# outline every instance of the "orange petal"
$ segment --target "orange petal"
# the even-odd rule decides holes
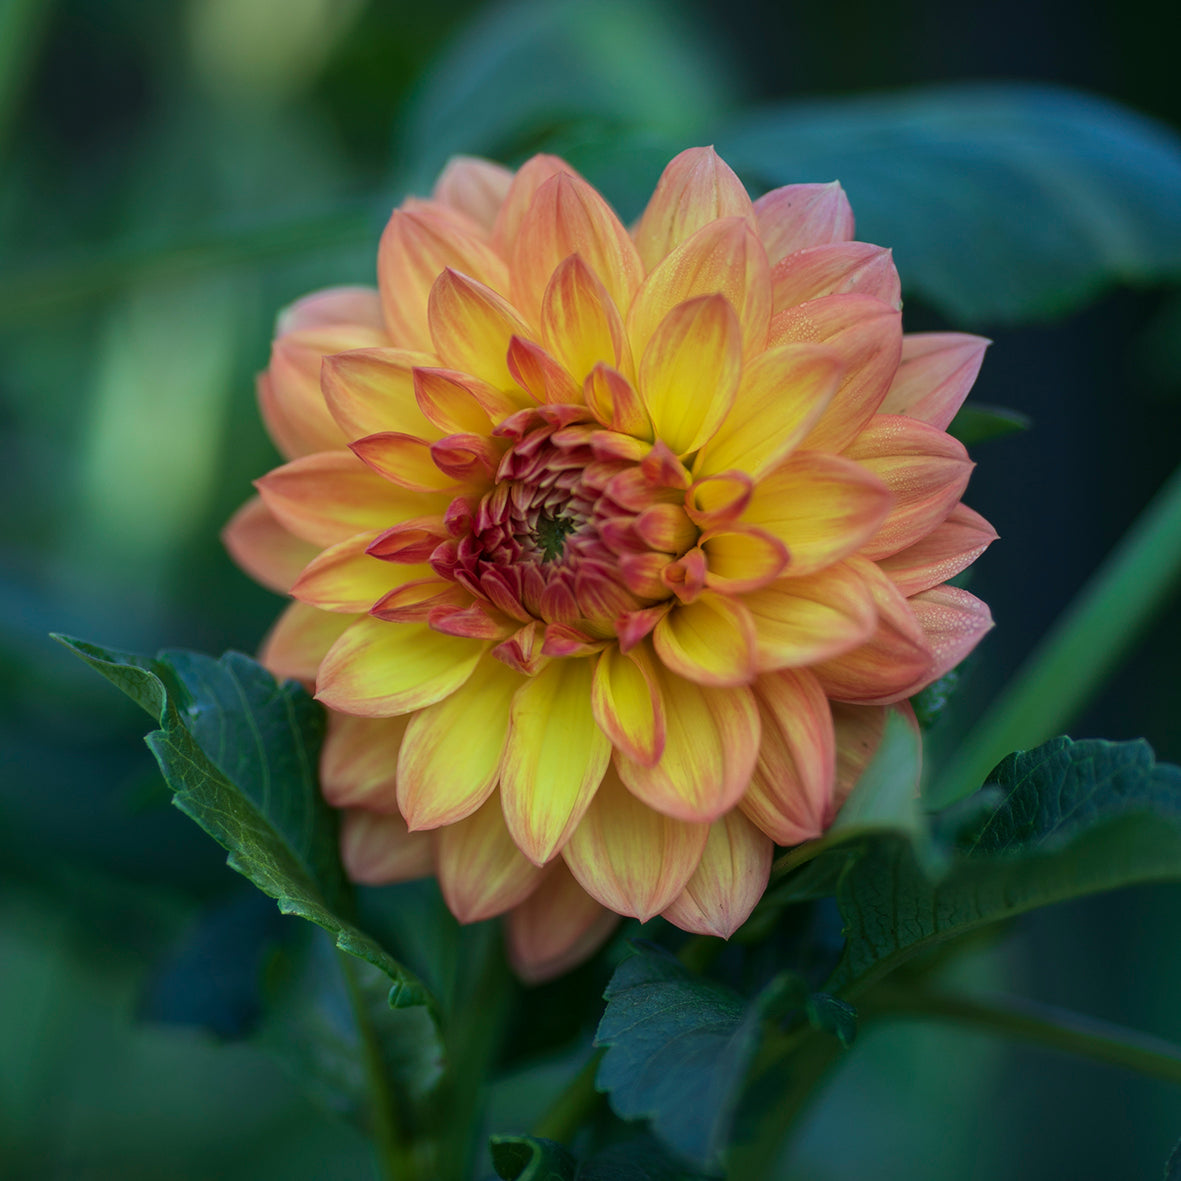
[[[386,593],[369,608],[369,615],[388,622],[435,622],[437,608],[445,607],[461,610],[472,606],[470,592],[453,582],[430,573],[424,577],[414,577]],[[434,630],[448,630],[450,635],[456,632],[438,627]]]
[[[346,811],[342,821],[340,840],[342,860],[349,880],[368,885],[381,885],[417,879],[431,875],[434,861],[433,841],[429,835],[409,833],[403,820],[395,814],[381,814],[362,809]]]
[[[349,451],[338,451],[302,457],[276,469],[255,482],[265,504],[280,524],[298,537],[321,546],[332,545],[365,531],[387,528],[401,520],[445,508],[443,500],[399,488],[377,475]]]
[[[911,597],[908,601],[923,631],[928,645],[935,654],[935,662],[927,677],[927,683],[940,677],[960,663],[994,625],[987,604],[960,588],[945,585],[933,588]]]
[[[657,624],[653,633],[653,645],[664,665],[681,676],[700,684],[714,686],[739,686],[749,684],[756,674],[756,630],[749,612],[741,601],[713,591],[704,591],[690,603],[676,604]]]
[[[998,536],[992,526],[979,514],[961,503],[956,505],[946,519],[918,542],[878,562],[879,568],[887,574],[904,595],[910,596],[945,582],[973,563]]]
[[[508,278],[506,265],[489,245],[459,227],[453,219],[424,207],[410,210],[395,210],[381,238],[378,256],[378,276],[383,308],[392,342],[396,347],[427,352],[433,351],[428,315],[428,298],[437,279],[448,267],[498,291],[507,291]]]
[[[697,684],[656,665],[655,669],[666,718],[666,743],[660,759],[649,768],[617,751],[616,764],[622,779],[633,794],[656,810],[680,820],[713,821],[736,804],[749,783],[759,747],[759,718],[753,695],[748,687],[722,688]]]
[[[852,240],[854,233],[854,222],[852,209],[838,181],[825,184],[800,184],[784,186],[770,191],[754,203],[759,235],[771,262],[775,263],[787,255],[808,247]]]
[[[384,322],[378,290],[370,287],[356,286],[338,286],[321,290],[298,300],[281,311],[276,322],[276,336],[329,326],[342,325],[369,328],[384,333]]]
[[[583,396],[587,406],[602,425],[613,431],[621,432],[639,439],[652,440],[654,436],[652,424],[639,396],[630,382],[618,371],[600,363],[594,367],[583,383]]]
[[[835,745],[832,709],[816,678],[807,669],[781,670],[758,677],[753,687],[761,716],[762,734],[758,761],[749,787],[739,806],[756,825],[779,845],[790,846],[819,836],[832,820],[835,765]]]
[[[560,171],[539,186],[521,223],[512,254],[512,299],[531,322],[539,322],[543,296],[558,265],[571,255],[578,254],[603,285],[618,308],[629,306],[642,277],[642,265],[635,247],[624,226],[601,195],[582,178]]]
[[[352,624],[333,645],[321,664],[317,684],[317,698],[330,708],[367,717],[391,716],[422,708],[450,695],[466,682],[483,654],[486,644],[442,634],[420,623],[390,623],[366,616]]]
[[[773,311],[778,312],[785,308],[828,295],[858,293],[874,297],[896,308],[901,306],[900,282],[891,251],[871,244],[858,242],[840,242],[800,250],[781,259],[771,271]]]
[[[633,365],[630,348],[619,312],[609,293],[581,256],[573,255],[560,262],[552,274],[541,301],[540,324],[546,348],[564,365],[576,382],[582,383],[598,363],[604,363],[631,376]]]
[[[457,155],[450,158],[436,181],[433,191],[433,199],[462,213],[475,222],[490,235],[500,208],[503,204],[513,177],[512,171],[487,160],[468,156]]]
[[[718,474],[702,477],[694,481],[685,499],[685,509],[688,516],[702,530],[720,529],[735,524],[751,501],[754,485],[748,474],[737,471],[727,471]]]
[[[424,416],[415,397],[414,367],[433,364],[434,358],[429,354],[398,349],[379,349],[373,348],[340,353],[324,359],[321,376],[326,403],[346,439],[352,440],[384,431],[391,431],[434,438],[442,434]]]
[[[673,308],[655,331],[643,355],[639,373],[639,392],[657,435],[676,455],[686,455],[709,440],[732,407],[741,375],[741,340],[738,320],[726,299],[716,294],[692,299]]]
[[[649,340],[671,310],[686,301],[703,295],[724,295],[736,313],[742,330],[744,354],[749,358],[766,346],[771,304],[770,268],[761,243],[742,218],[728,217],[711,222],[685,240],[650,273],[635,296],[627,318],[628,333],[635,355],[642,356]]]
[[[328,547],[309,563],[291,589],[293,597],[325,611],[357,613],[366,612],[395,586],[433,574],[430,567],[405,565],[386,562],[366,552],[380,534],[371,531]]]
[[[320,756],[320,786],[325,799],[335,807],[362,807],[379,812],[396,812],[396,773],[397,755],[407,724],[407,718],[359,718],[329,710],[327,731]]]
[[[476,812],[437,831],[437,873],[441,890],[450,910],[461,923],[476,922],[502,913],[520,904],[537,888],[546,872],[531,864],[516,846],[505,824],[498,796],[493,795]]]
[[[873,560],[899,551],[922,539],[947,517],[962,495],[974,466],[962,444],[936,427],[902,416],[877,415],[851,444],[844,454],[877,476],[893,493],[893,506],[880,527],[860,552]]]
[[[855,552],[877,531],[890,509],[893,497],[880,479],[849,459],[816,452],[796,452],[756,485],[742,520],[774,535],[787,546],[791,560],[789,571],[792,576],[809,575]]]
[[[616,913],[646,921],[661,911],[680,893],[699,863],[707,838],[709,825],[678,820],[652,810],[628,791],[615,772],[608,772],[594,799],[563,851],[563,858],[574,876],[589,895]]]
[[[563,847],[589,805],[608,765],[612,745],[594,721],[591,705],[592,668],[586,659],[562,659],[552,662],[523,684],[512,701],[510,729],[501,772],[501,793],[506,823],[515,840],[527,857],[539,866],[552,858]]]
[[[618,916],[591,899],[561,862],[557,862],[546,876],[545,889],[536,891],[509,913],[506,920],[506,937],[509,959],[515,972],[528,984],[536,984],[557,977],[591,956],[606,940],[618,924]]]
[[[752,616],[756,630],[759,671],[808,665],[840,655],[864,643],[874,632],[876,615],[873,595],[856,568],[848,562],[840,562],[809,575],[782,578],[767,586],[743,596],[743,602]]]
[[[659,759],[665,744],[665,714],[650,651],[647,647],[638,647],[625,654],[613,644],[602,652],[595,666],[592,687],[592,708],[596,722],[615,746],[642,765],[651,765]]]
[[[282,594],[287,593],[303,568],[317,553],[317,546],[293,535],[282,526],[260,498],[255,496],[240,507],[223,529],[221,539],[236,564],[259,583]]]
[[[537,402],[545,404],[578,404],[581,400],[581,387],[561,364],[537,344],[514,335],[510,341],[507,357],[508,368],[517,385],[528,392]]]
[[[771,345],[792,342],[822,343],[837,351],[843,363],[844,376],[832,401],[800,445],[808,450],[840,451],[864,428],[879,406],[893,378],[899,362],[902,338],[900,313],[889,305],[864,294],[829,295],[779,312],[772,319],[769,338]]]
[[[763,530],[744,525],[730,529],[711,532],[702,537],[700,545],[708,564],[706,586],[733,596],[759,589],[779,577],[789,565],[789,551],[783,542]]]
[[[904,335],[901,361],[891,386],[881,406],[881,413],[905,415],[924,421],[939,429],[946,429],[971,389],[990,341],[981,337],[959,333],[922,333]]]
[[[574,169],[558,157],[539,153],[526,161],[514,175],[494,224],[492,240],[495,247],[504,258],[511,258],[522,222],[530,207],[537,190],[548,180],[556,174],[563,173],[574,176],[578,175]]]
[[[769,877],[773,853],[773,842],[736,808],[711,825],[707,842],[699,864],[682,893],[661,913],[665,919],[686,931],[728,939],[747,919],[765,890]]]
[[[650,271],[678,245],[708,223],[720,218],[741,217],[755,230],[756,224],[751,200],[740,180],[711,147],[685,149],[666,166],[634,233],[637,248],[646,270]]]
[[[696,475],[709,475],[736,468],[757,479],[795,448],[828,406],[844,376],[841,358],[835,351],[819,345],[787,344],[765,351],[744,367],[733,406],[705,447],[693,470]]]
[[[444,366],[472,374],[497,389],[506,390],[516,387],[516,382],[508,366],[507,359],[510,342],[515,335],[527,339],[531,334],[513,307],[488,287],[452,270],[444,270],[430,291],[429,301],[430,328],[435,347]]]
[[[289,605],[279,617],[265,638],[259,653],[259,661],[276,677],[291,678],[307,683],[315,682],[322,659],[345,630],[355,621],[356,617],[322,611],[295,601]]]
[[[467,376],[456,371],[417,366],[413,371],[413,389],[416,402],[423,416],[444,436],[460,433],[488,434],[491,428],[491,418],[484,404],[490,391],[495,399],[496,392]],[[506,414],[513,411],[509,402],[506,406]]]
[[[414,492],[429,492],[444,493],[456,488],[455,476],[444,472],[436,464],[431,443],[419,437],[393,432],[381,432],[350,443],[350,449],[370,468],[380,476],[401,488]]]
[[[902,597],[892,582],[872,563],[854,556],[848,560],[870,587],[878,613],[877,628],[867,642],[842,655],[812,667],[829,698],[860,704],[889,704],[910,696],[930,680],[935,659],[910,603]]]
[[[399,809],[412,830],[433,828],[460,820],[482,805],[496,786],[508,729],[510,702],[522,679],[497,660],[483,660],[464,685],[442,701],[416,712],[410,720],[398,757],[397,796]]]

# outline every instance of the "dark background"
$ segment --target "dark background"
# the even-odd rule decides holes
[[[141,741],[145,717],[45,637],[54,629],[130,650],[254,648],[280,604],[230,565],[216,532],[276,457],[256,418],[251,375],[265,364],[274,311],[315,286],[372,279],[375,236],[421,158],[413,114],[451,39],[496,16],[486,4],[322,0],[4,1],[0,5],[0,702],[0,1173],[32,1178],[367,1177],[366,1148],[350,1130],[314,1109],[260,1048],[141,1018],[159,991],[194,987],[183,966],[161,983],[157,968],[203,909],[230,904],[250,976],[258,937],[269,921],[211,843],[171,807]],[[975,396],[1028,414],[1032,431],[979,446],[969,500],[1002,534],[972,578],[999,624],[968,669],[949,734],[996,692],[1172,470],[1181,436],[1181,307],[1172,291],[1112,289],[1052,323],[952,323],[908,297],[907,327],[980,330],[994,339]],[[1047,81],[1093,90],[1181,127],[1174,47],[1153,5],[1017,3],[778,4],[739,0],[726,4],[605,4],[601,26],[606,84],[680,146],[702,140],[715,116],[743,104],[968,79]],[[1155,1178],[1181,1130],[1181,1095],[1165,1084],[939,1027],[910,1025],[865,1037],[826,1093],[792,1155],[792,1178]],[[1181,894],[1164,888],[1132,891],[1035,915],[959,969],[965,977],[1181,1039]],[[1181,627],[1169,609],[1071,729],[1073,736],[1148,737],[1160,757],[1181,762],[1174,670],[1181,661]],[[507,163],[570,131],[566,114],[552,128],[534,121],[501,145]],[[245,986],[224,980],[227,1013]],[[511,1109],[511,1079],[496,1102]]]

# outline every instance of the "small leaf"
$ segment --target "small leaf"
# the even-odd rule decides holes
[[[598,1073],[597,1086],[608,1093],[612,1108],[623,1119],[649,1118],[659,1139],[699,1168],[716,1168],[727,1148],[744,1081],[760,1045],[763,1022],[771,1011],[781,1009],[781,982],[775,981],[750,1003],[722,985],[692,975],[685,966],[658,948],[644,946],[618,967],[606,991],[607,1006],[595,1037],[596,1044],[608,1047]]]
[[[805,1005],[805,1013],[809,1022],[814,1028],[831,1034],[837,1038],[843,1047],[848,1048],[854,1041],[857,1031],[857,1013],[853,1006],[842,1000],[827,993],[820,992],[811,994]]]
[[[842,876],[836,893],[848,937],[845,952],[825,990],[849,997],[919,952],[941,942],[1043,905],[1135,883],[1181,879],[1181,768],[1154,762],[1151,750],[1144,741],[1117,743],[1057,738],[1032,751],[1010,755],[995,770],[984,790],[994,805],[978,813],[958,811],[955,827],[961,834],[950,865],[936,882],[920,864],[908,839],[894,835],[868,841]]]
[[[490,1149],[497,1176],[502,1181],[575,1181],[577,1166],[575,1159],[565,1147],[554,1141],[542,1138],[507,1136],[493,1136],[490,1141]]]
[[[904,283],[956,322],[1013,321],[1069,311],[1113,283],[1148,283],[1175,279],[1181,272],[1181,143],[1170,129],[1106,99],[1049,86],[995,83],[946,85],[905,92],[802,102],[740,115],[715,137],[719,152],[742,176],[768,186],[839,179],[849,193],[861,239],[893,248]]]
[[[1015,410],[984,404],[975,403],[963,405],[948,428],[948,432],[967,447],[1027,430],[1033,425],[1029,417]]]

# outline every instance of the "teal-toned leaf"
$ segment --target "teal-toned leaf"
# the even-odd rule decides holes
[[[845,952],[825,990],[852,997],[877,978],[923,950],[982,927],[1052,903],[1135,883],[1181,879],[1181,768],[1155,763],[1147,743],[1057,738],[1032,751],[1012,754],[996,768],[985,789],[993,806],[975,815],[959,812],[959,840],[948,869],[935,880],[921,866],[909,839],[888,835],[866,843],[842,875],[836,894],[848,936]]]
[[[1181,1181],[1181,1141],[1178,1141],[1170,1155],[1165,1167],[1164,1174],[1164,1181]]]
[[[858,1027],[856,1010],[847,1002],[826,993],[812,993],[805,1002],[805,1013],[809,1022],[813,1027],[836,1037],[843,1047],[849,1047],[855,1039]]]
[[[927,731],[942,715],[959,685],[960,673],[958,669],[953,669],[922,690],[910,700],[921,730]]]
[[[648,1135],[640,1138],[617,1144],[597,1154],[580,1166],[576,1181],[703,1181],[707,1174],[689,1170],[680,1162],[674,1160],[658,1141]]]
[[[505,1136],[493,1136],[490,1142],[490,1150],[497,1177],[504,1181],[575,1181],[577,1173],[577,1161],[565,1147],[551,1140],[540,1138]]]
[[[948,432],[968,447],[1024,431],[1032,425],[1029,417],[1015,410],[976,403],[963,405],[948,428]]]
[[[750,1003],[726,987],[693,975],[682,963],[657,948],[642,947],[616,970],[606,991],[607,1006],[595,1037],[596,1044],[607,1047],[598,1073],[597,1086],[608,1093],[612,1108],[622,1119],[649,1119],[658,1138],[697,1167],[712,1168],[719,1165],[729,1142],[743,1086],[760,1044],[764,1019],[783,1010],[783,989],[794,990],[795,980],[774,981]]]
[[[522,0],[496,5],[466,27],[457,41],[431,66],[406,115],[403,144],[413,192],[426,190],[450,154],[473,153],[505,159],[527,152],[556,132],[569,137],[572,128],[598,129],[597,138],[605,141],[628,129],[645,129],[683,147],[695,130],[717,118],[729,91],[713,47],[672,6],[657,0]]]
[[[719,151],[751,184],[770,187],[787,183],[841,180],[856,212],[859,238],[893,248],[905,289],[921,295],[958,323],[1019,320],[1067,311],[1116,282],[1142,283],[1176,279],[1181,273],[1181,143],[1172,130],[1100,97],[1047,86],[997,83],[953,85],[827,101],[802,102],[740,115],[715,137]]]
[[[345,917],[350,890],[338,857],[335,813],[324,804],[316,786],[316,766],[323,729],[323,712],[295,681],[279,682],[245,655],[229,653],[219,660],[190,653],[164,653],[154,660],[113,651],[61,636],[59,640],[144,707],[161,725],[146,739],[172,791],[174,803],[228,851],[228,863],[276,901],[283,913],[296,914],[328,930],[341,949],[372,964],[390,980],[390,1003],[399,1007],[428,1003],[424,987],[371,938]]]

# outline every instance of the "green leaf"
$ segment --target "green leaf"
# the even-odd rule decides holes
[[[161,724],[146,739],[173,794],[174,803],[228,851],[228,863],[276,901],[283,913],[296,914],[328,930],[341,949],[372,964],[390,980],[390,1004],[399,1007],[429,1003],[424,987],[371,938],[341,914],[350,903],[350,891],[338,856],[335,812],[324,803],[317,788],[316,766],[323,729],[323,712],[294,680],[280,683],[248,657],[232,652],[218,660],[190,653],[163,653],[155,660],[113,651],[79,640],[56,637],[144,708]]]
[[[855,1040],[858,1024],[856,1010],[846,1002],[827,993],[820,992],[811,994],[805,1004],[805,1013],[809,1022],[814,1028],[831,1034],[836,1037],[843,1047],[848,1048]]]
[[[540,1138],[508,1136],[493,1136],[490,1141],[490,1149],[497,1176],[502,1181],[576,1181],[577,1163],[568,1150],[554,1141]]]
[[[783,990],[795,991],[796,978],[776,979],[750,1003],[725,986],[692,975],[681,963],[658,948],[643,947],[618,967],[605,993],[607,1005],[594,1041],[607,1048],[598,1072],[597,1087],[607,1092],[613,1110],[623,1119],[650,1118],[654,1132],[667,1146],[700,1168],[716,1168],[728,1146],[744,1082],[761,1044],[763,1021],[783,1009]]]
[[[904,284],[957,322],[1014,321],[1068,311],[1114,283],[1156,283],[1181,276],[1181,143],[1170,129],[1105,99],[1048,86],[996,83],[941,86],[906,92],[797,103],[741,115],[717,135],[718,151],[747,179],[767,186],[841,179],[856,212],[859,238],[893,248]]]
[[[461,36],[432,66],[407,112],[404,140],[412,191],[425,191],[450,155],[462,152],[506,158],[532,149],[539,141],[578,126],[597,129],[596,139],[611,141],[623,129],[642,128],[681,143],[718,114],[728,89],[716,60],[716,49],[670,6],[654,0],[525,0],[495,6],[467,26]]]
[[[1058,738],[1032,751],[1015,753],[999,764],[986,787],[995,803],[963,829],[951,865],[937,881],[927,875],[908,838],[887,836],[866,843],[842,876],[836,892],[847,935],[845,952],[825,990],[853,997],[882,975],[926,949],[976,929],[1052,903],[1135,883],[1181,879],[1181,768],[1155,763],[1150,748],[1143,741],[1119,743]]]
[[[1032,424],[1029,417],[1015,410],[972,402],[963,406],[958,412],[948,428],[948,433],[968,447],[1027,430]]]

